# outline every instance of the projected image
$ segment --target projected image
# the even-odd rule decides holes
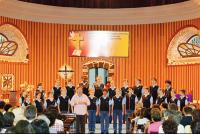
[[[129,36],[129,32],[108,31],[107,31],[72,31],[69,33],[68,44],[68,51],[69,56],[75,56],[94,57],[128,57]]]

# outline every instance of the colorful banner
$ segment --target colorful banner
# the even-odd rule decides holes
[[[69,33],[68,55],[71,56],[75,56],[94,57],[128,57],[129,37],[129,32],[109,31],[72,31]]]

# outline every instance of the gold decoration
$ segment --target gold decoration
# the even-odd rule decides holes
[[[25,38],[22,33],[21,33],[19,29],[18,29],[14,26],[10,24],[5,24],[0,26],[0,59],[1,61],[16,62],[22,62],[27,63],[28,61],[28,45]]]
[[[3,74],[1,77],[2,85],[1,83],[2,86],[1,87],[3,91],[13,91],[14,86],[13,88],[14,84],[14,75],[12,74]]]
[[[25,81],[24,83],[20,84],[20,88],[24,91],[30,92],[31,91],[34,89],[34,85],[29,84]]]
[[[191,64],[195,64],[200,63],[200,54],[199,52],[200,48],[200,44],[193,43],[189,42],[192,37],[200,35],[199,34],[199,30],[195,27],[186,27],[181,30],[175,35],[171,41],[169,46],[168,49],[167,55],[168,61],[168,65],[180,65]]]

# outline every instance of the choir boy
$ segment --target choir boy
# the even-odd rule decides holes
[[[129,86],[128,85],[128,80],[126,79],[123,80],[123,85],[121,89],[122,93],[123,98],[126,94],[127,94]]]
[[[151,83],[150,89],[150,93],[153,98],[153,104],[157,103],[156,102],[156,100],[158,96],[158,92],[160,89],[157,83],[157,79],[156,78],[152,78]]]
[[[185,93],[186,92],[183,88],[181,91],[180,89],[180,100],[179,98],[180,102],[180,111],[182,111],[185,106],[188,105],[188,101],[186,96]]]
[[[31,96],[27,95],[24,102],[23,102],[22,106],[26,107],[27,106],[31,105],[30,97]]]
[[[94,84],[95,94],[94,93],[95,97],[97,97],[98,99],[102,96],[103,92],[104,84],[102,82],[102,78],[99,76],[98,75]]]
[[[112,103],[113,119],[113,123],[114,133],[117,133],[117,129],[119,134],[120,132],[121,134],[122,128],[122,118],[124,114],[124,110],[125,100],[123,96],[122,98],[121,91],[120,89],[116,89],[116,94],[112,99]],[[117,118],[118,120],[118,128],[117,125]]]
[[[131,128],[131,124],[130,117],[132,117],[132,115],[135,111],[137,102],[138,102],[137,96],[134,94],[132,88],[130,88],[129,87],[128,92],[125,97],[125,104],[124,109],[125,107],[125,111],[124,114],[125,112],[126,126],[126,133],[130,133]]]
[[[67,89],[63,88],[61,90],[61,96],[59,96],[57,100],[58,108],[59,113],[68,113],[69,111],[70,104],[69,106],[70,102],[69,97],[67,95],[66,90]]]
[[[161,90],[158,91],[158,96],[156,100],[156,104],[161,105],[161,103],[165,102],[166,97],[164,95],[163,91]]]
[[[20,106],[22,106],[23,105],[25,100],[27,96],[27,91],[25,90],[23,91],[22,91],[19,101]]]
[[[169,102],[169,101],[171,98],[171,93],[172,89],[171,82],[170,80],[166,80],[165,83],[166,88],[165,91],[165,96],[167,99],[168,104]]]
[[[108,90],[109,98],[112,99],[116,94],[116,88],[114,84],[114,81],[111,81],[111,85],[109,89]]]
[[[94,95],[94,89],[90,89],[89,92],[90,96],[89,94],[90,105],[88,107],[88,124],[89,132],[91,133],[95,133],[95,127],[96,119],[96,115],[98,114],[97,112],[98,100]]]
[[[67,95],[69,98],[71,100],[75,93],[75,87],[72,83],[72,81],[73,80],[69,79],[66,87],[67,93]]]
[[[170,97],[171,95],[171,98],[168,102],[166,97],[165,102],[166,103],[175,103],[179,108],[180,106],[180,99],[179,101],[177,97],[176,99],[176,91],[175,90],[171,90]]]
[[[83,79],[82,82],[80,84],[83,88],[83,94],[87,95],[88,97],[89,95],[89,86],[87,78],[83,77],[81,78]]]
[[[53,93],[52,92],[48,92],[48,98],[45,103],[45,107],[48,108],[49,106],[53,106],[56,107],[57,105],[56,100],[54,100]]]
[[[42,100],[41,99],[41,92],[36,92],[36,97],[34,101],[33,105],[35,105],[37,109],[37,113],[40,114],[42,113],[44,109],[44,105],[42,104],[44,104]]]
[[[39,83],[36,90],[35,94],[41,93],[41,100],[44,104],[45,98],[45,91],[44,91],[42,83]]]
[[[107,89],[103,89],[103,93],[102,97],[99,98],[98,105],[98,113],[100,114],[101,122],[100,120],[101,124],[101,132],[102,134],[106,134],[108,133],[109,125],[109,115],[111,115],[111,114],[110,110],[111,111],[110,107],[112,104],[111,100],[110,100],[108,96],[107,98]]]
[[[149,88],[145,88],[147,87],[143,88],[144,92],[144,96],[143,94],[142,99],[143,107],[148,108],[152,107],[153,101],[153,97],[150,95]]]
[[[134,94],[137,96],[138,100],[140,100],[143,93],[143,87],[141,83],[141,79],[136,79],[135,81],[135,85],[133,89],[134,90]]]
[[[58,98],[61,94],[61,89],[60,82],[61,81],[57,80],[54,87],[53,88],[53,95],[55,100],[57,101]]]

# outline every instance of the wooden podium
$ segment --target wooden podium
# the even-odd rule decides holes
[[[9,99],[9,103],[13,106],[16,106],[17,102],[16,97],[17,99],[17,92],[15,91],[10,91]]]

